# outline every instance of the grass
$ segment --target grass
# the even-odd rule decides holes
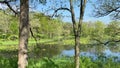
[[[18,41],[4,40],[5,41],[0,40],[0,44],[3,45],[14,45],[18,44]]]
[[[70,38],[72,39],[65,39],[61,40],[53,39],[40,39],[38,42],[38,43],[45,44],[53,44],[66,45],[74,45],[74,39]],[[16,40],[17,41],[5,40],[4,41],[0,40],[0,50],[11,50],[19,48],[18,47],[18,41]],[[80,40],[82,44],[87,44],[88,42],[88,38],[81,38],[81,40]],[[27,45],[31,46],[31,44],[35,44],[36,42],[34,39],[29,39],[29,44]]]
[[[56,44],[69,45],[74,45],[74,39],[72,38],[70,39],[65,39],[61,40],[55,39],[41,39],[37,41],[38,43],[49,44]],[[18,40],[13,41],[9,40],[3,40],[5,41],[1,40],[0,41],[0,45],[18,45]],[[83,44],[85,44],[89,43],[89,38],[81,38],[80,42]],[[37,42],[33,39],[29,39],[29,42],[27,43],[31,44],[35,44]]]

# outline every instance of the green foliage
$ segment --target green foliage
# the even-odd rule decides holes
[[[98,21],[94,23],[93,29],[90,36],[92,40],[93,38],[93,40],[96,39],[101,39],[98,41],[100,41],[104,40],[102,41],[106,40],[103,38],[105,38],[104,34],[104,30],[105,26],[102,22]]]
[[[14,41],[18,39],[18,36],[16,35],[11,35],[7,38],[10,40]]]
[[[11,16],[10,20],[10,24],[9,27],[12,34],[14,34],[18,35],[18,18],[17,17]]]
[[[8,40],[8,36],[9,38],[10,34],[1,34],[0,36],[0,40],[1,38],[4,42],[4,40]]]
[[[109,36],[111,37],[115,37],[119,35],[120,33],[119,34],[120,30],[120,22],[118,21],[113,21],[109,23],[105,29],[105,33]]]
[[[51,17],[44,15],[46,14],[34,12],[30,12],[30,26],[32,29],[34,35],[38,40],[43,39],[53,39],[51,40],[55,39],[60,40],[62,39],[58,37],[62,37],[63,43],[64,44],[68,44],[70,45],[75,43],[73,41],[69,41],[69,40],[73,40],[74,38],[73,30],[72,27],[73,29],[72,23],[67,23],[63,22],[59,19],[52,19]],[[96,43],[105,42],[111,40],[109,41],[114,40],[119,40],[120,38],[120,25],[119,21],[113,21],[108,24],[104,24],[104,23],[100,21],[95,21],[97,22],[84,22],[82,26],[81,39],[82,39],[81,42],[83,44],[87,44],[92,43],[92,44]],[[18,18],[11,15],[6,15],[1,11],[0,10],[0,15],[3,17],[0,17],[1,22],[0,23],[0,39],[4,41],[5,40],[16,40],[18,39],[17,34],[18,36],[18,30],[19,32],[18,25],[19,25]],[[58,43],[55,41],[53,43],[52,41],[52,45],[54,43]],[[71,37],[71,38],[68,37],[72,36]],[[112,42],[113,44],[115,43],[113,42]]]
[[[42,68],[59,68],[59,67],[52,59],[48,58],[44,57],[46,58],[43,58],[44,63],[45,62],[41,67]]]
[[[75,58],[71,57],[65,57],[59,58],[61,57],[57,57],[49,58],[45,57],[41,59],[34,59],[30,58],[28,61],[29,64],[27,68],[74,68],[74,63],[73,59]],[[107,58],[105,62],[104,62],[100,59],[94,60],[96,61],[91,60],[91,58],[85,57],[80,57],[80,68],[119,68],[120,64],[119,62],[115,62],[111,59],[113,58]],[[0,57],[0,64],[1,68],[17,68],[17,57],[10,58],[6,58]]]
[[[10,58],[6,58],[0,57],[0,68],[17,68],[18,67],[17,64],[17,58],[16,57]]]
[[[45,38],[53,38],[57,36],[60,36],[62,33],[62,26],[61,21],[60,21],[56,19],[52,19],[48,16],[45,15],[41,13],[34,13],[30,15],[32,16],[31,19],[31,25],[33,29],[34,33],[44,35]]]

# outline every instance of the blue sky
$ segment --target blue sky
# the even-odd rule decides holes
[[[90,3],[87,3],[85,11],[84,20],[85,21],[95,21],[99,20],[105,23],[109,23],[111,20],[109,16],[99,17],[100,18],[93,17],[92,13],[95,13],[93,12],[94,8]]]
[[[84,17],[84,20],[82,21],[86,22],[90,22],[88,21],[94,22],[99,20],[100,21],[104,22],[105,23],[109,23],[111,20],[109,16],[102,17],[98,18],[94,17],[93,16],[92,14],[94,9],[92,5],[90,5],[92,4],[88,2],[86,6]],[[79,8],[76,8],[74,9],[76,18],[77,20],[79,17]],[[62,20],[66,22],[71,22],[71,18],[69,17],[63,17]],[[63,15],[71,16],[69,15],[71,14],[67,11],[60,11],[57,13],[63,13]],[[44,5],[44,8],[43,5],[40,5],[37,7],[40,12],[43,12],[41,11],[42,9],[40,7],[47,9]],[[53,14],[53,11],[51,11],[47,14]],[[48,2],[47,4],[50,6],[52,4]],[[67,7],[69,7],[69,3],[65,3],[67,4]],[[96,0],[92,1],[95,2],[95,1]],[[53,0],[53,1],[54,1],[55,0]]]
[[[91,22],[98,21],[98,20],[104,22],[104,23],[109,23],[111,21],[109,16],[101,17],[100,18],[96,18],[92,16],[92,13],[95,13],[93,11],[94,9],[90,2],[87,3],[87,5],[86,5],[85,14],[84,14],[84,20],[83,20],[84,22],[89,22],[90,20]],[[54,5],[49,2],[47,2],[47,7],[42,5],[42,4],[40,4],[39,3],[37,4],[36,2],[36,5],[38,5],[35,9],[37,8],[38,11],[45,13],[49,15],[49,14],[53,14],[54,11],[49,11],[48,13],[44,12],[44,10],[42,8],[47,9],[48,11],[49,7],[48,6]],[[75,11],[75,15],[77,20],[79,18],[79,8],[76,8],[74,10]],[[68,11],[59,11],[58,13],[63,13],[63,15],[67,15],[68,16],[72,15]],[[66,22],[71,22],[71,17],[63,17],[62,20]],[[67,7],[69,7],[69,3],[68,2],[66,2]],[[56,2],[54,2],[56,0],[50,1],[53,2],[54,4],[56,4]],[[1,6],[1,4],[0,4],[0,8],[6,7],[5,6]],[[60,5],[60,3],[58,2],[58,5]],[[96,0],[93,0],[94,3]],[[57,6],[55,6],[57,8]],[[61,0],[62,1],[62,0]],[[39,5],[38,4],[39,4]]]
[[[111,20],[109,16],[106,16],[97,18],[92,15],[94,8],[91,4],[92,3],[87,3],[85,10],[84,19],[83,21],[86,22],[90,22],[88,21],[94,22],[99,20],[100,21],[104,22],[105,23],[109,23]],[[79,16],[79,9],[77,8],[75,8],[75,11],[74,9],[76,17],[78,18]],[[62,20],[67,22],[71,21],[71,18],[66,17]],[[65,14],[70,14],[67,12],[65,12]]]

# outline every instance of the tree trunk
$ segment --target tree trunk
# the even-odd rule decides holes
[[[79,68],[80,67],[79,56],[80,51],[79,53],[80,49],[79,51],[80,41],[81,30],[82,26],[81,28],[82,25],[82,22],[84,14],[85,4],[86,6],[86,0],[80,0],[80,16],[78,26],[75,19],[75,15],[73,7],[72,0],[70,0],[70,5],[71,15],[73,26],[74,35],[75,39],[75,68]]]
[[[79,60],[79,52],[80,54],[79,49],[80,43],[80,39],[79,35],[76,35],[75,38],[75,68],[79,68],[80,65]]]
[[[19,42],[18,55],[18,68],[26,68],[28,64],[27,60],[28,56],[27,53],[27,49],[29,34],[29,0],[20,0],[20,18],[19,31]]]
[[[79,47],[80,43],[79,45],[80,39],[80,37],[78,33],[77,23],[76,23],[74,11],[73,7],[72,0],[70,0],[70,7],[72,20],[73,25],[73,29],[75,40],[75,68],[79,68],[80,65],[79,60]]]

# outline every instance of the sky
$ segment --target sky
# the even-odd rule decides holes
[[[95,22],[95,21],[98,21],[98,20],[104,22],[104,23],[109,23],[111,20],[109,16],[101,17],[100,18],[95,18],[95,17],[93,17],[92,13],[95,13],[93,12],[94,9],[93,6],[91,5],[91,3],[88,2],[85,9],[84,19],[83,20],[84,22],[89,22],[90,21],[90,22]],[[64,22],[71,22],[71,18],[70,15],[71,15],[70,12],[67,11],[60,11],[58,13],[63,13],[63,15],[67,16],[67,17],[62,17],[62,19]],[[46,13],[46,12],[43,11],[43,8],[45,8],[45,9],[49,9],[49,7],[47,7],[41,4],[37,5],[37,7],[33,9],[36,9],[37,11],[43,12],[43,13]],[[76,16],[76,18],[78,20],[79,17],[79,8],[76,8],[74,10],[75,11],[75,16]],[[47,13],[49,15],[49,14],[53,14],[54,13],[54,11],[50,11],[49,13]],[[48,6],[51,6],[51,3],[50,2],[47,2],[47,4]],[[5,6],[3,6],[0,4],[0,8],[5,8]],[[69,3],[66,3],[68,8],[69,7]],[[57,4],[60,5],[60,3]],[[95,0],[93,1],[94,2]],[[56,2],[53,2],[56,3]],[[54,0],[53,0],[54,1]],[[56,7],[56,6],[55,6]],[[68,17],[69,16],[69,17]]]
[[[88,2],[85,9],[84,20],[82,21],[87,22],[91,21],[89,22],[101,21],[105,23],[110,23],[108,22],[112,21],[109,16],[106,16],[97,18],[92,15],[92,13],[95,13],[93,12],[94,8],[93,5],[89,2]],[[70,14],[71,16],[70,12],[66,11],[60,11],[57,13],[61,13],[65,16],[67,17],[62,17],[62,20],[65,22],[71,22],[71,19]],[[78,21],[79,15],[79,8],[76,8],[74,9],[76,18]],[[43,9],[39,8],[44,5],[40,5],[37,7],[40,12],[43,12],[41,10]],[[47,14],[53,14],[53,11],[51,11]],[[67,4],[67,7],[69,7],[69,3],[65,3]],[[51,5],[51,3],[46,3],[49,5]],[[94,2],[96,0],[92,1]],[[42,7],[45,8],[47,7]],[[57,7],[57,6],[56,5],[56,7]],[[69,17],[68,18],[68,16],[69,16]]]
[[[109,16],[106,16],[97,18],[92,15],[92,13],[94,13],[93,9],[94,11],[94,8],[89,2],[86,6],[84,17],[84,21],[97,21],[97,20],[101,21],[105,23],[109,23],[111,20]]]
[[[90,22],[88,21],[94,22],[99,20],[100,21],[104,22],[105,23],[109,23],[111,20],[109,16],[106,16],[97,18],[92,15],[92,13],[95,13],[93,12],[94,8],[90,3],[87,3],[85,10],[84,17],[83,21],[86,22]],[[75,10],[75,14],[78,19],[79,15],[79,9],[75,9],[74,12]],[[62,20],[66,21],[69,21],[69,19],[67,17]]]

